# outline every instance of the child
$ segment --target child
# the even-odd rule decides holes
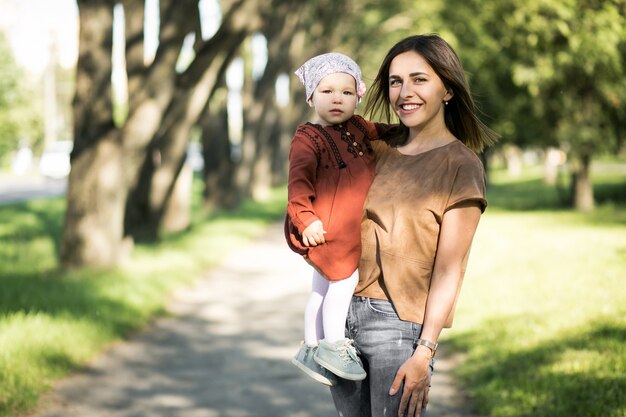
[[[301,255],[313,267],[312,292],[305,308],[304,343],[291,362],[317,381],[332,386],[337,382],[335,375],[350,380],[363,380],[367,375],[350,339],[345,338],[345,321],[354,290],[358,282],[358,266],[360,255],[360,225],[363,204],[374,175],[375,159],[370,142],[388,129],[387,125],[372,123],[353,113],[366,90],[359,67],[350,57],[337,53],[328,53],[309,59],[295,72],[306,89],[307,104],[315,109],[316,121],[298,126],[291,144],[289,163],[288,200],[285,233],[290,248]]]

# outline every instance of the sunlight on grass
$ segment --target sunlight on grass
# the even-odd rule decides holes
[[[551,207],[549,211],[523,211],[506,200],[506,188],[512,187],[515,195],[526,187],[530,190],[540,183],[526,177],[522,187],[510,179],[496,185],[496,192],[501,194],[483,216],[477,232],[452,331],[444,332],[445,343],[466,353],[466,360],[458,371],[482,417],[623,417],[626,412],[626,258],[626,209],[624,190],[619,196],[620,205],[603,205],[594,213],[585,214]],[[545,196],[544,191],[525,197]],[[626,175],[620,187],[626,191]]]

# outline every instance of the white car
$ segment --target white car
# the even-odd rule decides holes
[[[42,175],[46,177],[58,179],[67,177],[70,172],[70,156],[73,146],[73,142],[69,140],[62,140],[51,143],[44,149],[39,162],[39,170]]]

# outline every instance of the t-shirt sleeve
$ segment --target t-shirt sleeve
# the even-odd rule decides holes
[[[472,154],[473,157],[461,163],[458,168],[454,179],[449,197],[444,211],[447,211],[464,203],[475,201],[479,206],[483,213],[487,207],[486,192],[486,181],[484,168],[479,158]]]
[[[291,221],[300,233],[314,221],[318,219],[313,208],[313,201],[316,195],[315,187],[318,163],[317,154],[313,141],[298,130],[291,143],[289,158],[288,196],[287,213]]]

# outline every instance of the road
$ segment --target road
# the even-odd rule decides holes
[[[0,205],[14,203],[39,198],[44,198],[62,195],[66,192],[67,184],[67,179],[53,179],[47,178],[34,174],[17,175],[0,171]]]

